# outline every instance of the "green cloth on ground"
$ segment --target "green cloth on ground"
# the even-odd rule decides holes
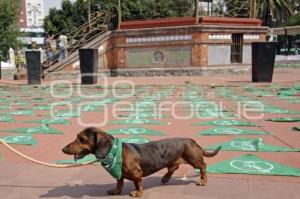
[[[286,114],[299,114],[300,112],[296,111],[292,111],[285,109],[277,107],[271,106],[266,106],[268,107],[264,107],[264,111],[263,112],[267,113],[271,113]]]
[[[147,129],[140,127],[131,127],[127,128],[123,128],[121,129],[111,130],[107,131],[107,133],[114,135],[122,134],[129,135],[147,135],[160,136],[164,135],[163,133],[149,129]]]
[[[19,101],[15,103],[17,104],[15,105],[22,106],[29,106],[30,104],[26,101]]]
[[[262,90],[256,90],[258,91],[253,91],[252,90],[251,95],[256,95],[258,97],[270,97],[275,95],[273,93]]]
[[[40,119],[34,120],[22,121],[22,123],[34,123],[49,124],[70,124],[70,121],[67,120],[63,118],[56,118],[54,119]]]
[[[14,118],[10,116],[0,116],[0,122],[13,122],[14,120]]]
[[[1,137],[1,139],[5,142],[9,144],[13,144],[28,145],[35,145],[37,143],[36,139],[35,139],[30,135],[12,135],[14,136],[9,136]]]
[[[151,120],[144,118],[130,118],[126,120],[123,120],[113,121],[108,124],[136,124],[134,125],[139,124],[146,124],[161,125],[165,125],[165,123],[157,121]]]
[[[101,164],[105,169],[107,171],[111,174],[114,178],[119,179],[122,177],[122,142],[120,139],[116,138],[114,138],[114,140],[113,145],[108,153],[105,158],[98,160],[102,163]]]
[[[269,134],[268,132],[252,130],[243,129],[237,128],[227,127],[223,126],[225,127],[220,127],[212,128],[202,131],[196,134],[196,136],[209,135],[248,135],[265,134]]]
[[[4,98],[0,98],[0,103],[9,103],[9,100]]]
[[[218,104],[214,103],[216,102],[206,101],[192,101],[193,104],[192,105],[193,108],[196,108],[201,111],[201,108],[208,108],[215,109],[219,108]]]
[[[294,89],[299,90],[300,90],[300,84],[294,84],[293,87]]]
[[[137,113],[132,113],[128,115],[127,115],[124,117],[131,118],[167,118],[167,117],[162,115],[162,114],[159,115],[158,113],[144,112],[141,113],[141,112]]]
[[[286,118],[271,118],[266,120],[266,121],[279,122],[300,122],[300,118],[290,118],[284,117]]]
[[[205,148],[206,149],[214,150],[220,146],[222,146],[221,150],[228,151],[257,151],[280,152],[291,152],[300,151],[300,149],[294,149],[287,147],[277,146],[266,144],[264,144],[264,142],[262,138],[251,139],[249,138],[237,138],[231,141],[227,142],[225,142],[220,144],[216,144]]]
[[[99,107],[95,105],[87,104],[88,105],[84,105],[80,107],[80,111],[83,112],[103,112],[103,109],[99,109]]]
[[[26,128],[19,128],[4,130],[1,131],[5,132],[20,133],[24,133],[39,134],[63,134],[63,132],[54,128],[49,127],[47,124],[42,124],[42,125],[38,127]]]
[[[129,108],[125,107],[127,108],[117,108],[119,109],[115,112],[134,112],[143,113],[141,112],[146,113],[146,112],[153,113],[155,110],[152,108]]]
[[[300,127],[293,127],[292,130],[295,131],[300,131]]]
[[[11,106],[7,105],[3,106],[5,105],[1,106],[0,105],[0,110],[7,110],[11,109]]]
[[[33,103],[44,102],[47,100],[43,98],[37,98],[39,97],[35,98],[32,98],[32,101]]]
[[[0,113],[0,115],[26,115],[31,116],[33,114],[32,110],[16,110],[18,111],[14,111],[5,113]]]
[[[219,120],[209,121],[196,123],[195,125],[208,126],[257,126],[253,123],[249,122],[243,122],[235,120],[229,119],[223,119]]]
[[[288,101],[290,102],[289,103],[293,104],[297,104],[300,103],[300,99],[292,99]]]
[[[300,170],[299,168],[295,168],[281,164],[276,162],[272,162],[267,160],[262,159],[256,156],[251,154],[246,154],[248,155],[243,155],[235,158],[207,166],[207,172],[212,173],[222,173],[243,174],[266,175],[271,175],[292,176],[300,176]],[[195,172],[199,172],[198,168]]]
[[[31,109],[36,110],[50,110],[51,108],[51,106],[49,105],[42,105],[38,106],[35,106]]]
[[[238,115],[233,113],[227,112],[210,111],[209,111],[204,112],[198,113],[197,113],[195,117],[200,118],[216,118],[216,117],[220,118],[224,117],[228,118],[230,117],[232,118],[238,116]]]
[[[68,112],[62,111],[54,113],[54,116],[57,117],[67,118],[74,117],[80,117],[80,113],[78,112],[70,112],[66,111]]]
[[[286,100],[284,99],[290,100],[294,100],[298,98],[295,96],[278,96],[278,99],[281,100]]]
[[[132,135],[126,138],[122,138],[122,142],[127,143],[143,144],[149,142],[149,140],[144,138],[141,136],[136,135]]]
[[[279,96],[294,96],[299,93],[299,91],[294,89],[290,89],[288,90],[283,90],[279,92],[278,93]]]

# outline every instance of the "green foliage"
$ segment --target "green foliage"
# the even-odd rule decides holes
[[[280,22],[284,22],[285,21],[294,13],[295,7],[294,1],[290,0],[267,0],[269,1],[270,11],[273,19],[275,19]],[[267,7],[266,0],[257,0],[257,17],[263,19],[264,19],[266,13]]]
[[[162,1],[154,0],[133,0],[129,1],[123,1],[122,4],[122,11],[123,19],[128,20],[141,19],[160,18],[171,17],[175,17],[192,16],[194,13],[194,0],[166,0]]]
[[[257,18],[259,18],[265,20],[268,18],[268,11],[271,16],[272,14],[272,19],[275,20],[280,23],[285,21],[293,14],[296,7],[295,1],[293,0],[256,0],[256,10]],[[238,0],[240,1],[232,0],[223,0],[224,7],[226,8],[226,12],[224,14],[225,16],[232,17],[249,17],[249,0]],[[269,9],[268,7],[269,4]]]
[[[284,22],[284,26],[293,26],[300,25],[300,13],[298,13],[294,15],[289,18],[286,22],[285,24]]]
[[[85,21],[85,19],[81,19],[82,16],[84,16],[82,12],[84,11],[83,6],[84,5],[83,0],[77,1],[73,4],[68,0],[63,0],[62,3],[62,7],[59,11],[55,8],[50,9],[49,14],[49,15],[45,17],[44,22],[44,26],[43,24],[45,31],[46,31],[52,35],[61,34],[66,34],[72,31],[76,28],[76,25],[81,23]]]
[[[73,3],[69,0],[63,0],[62,5],[60,11],[55,8],[50,9],[49,15],[45,17],[43,26],[45,30],[52,35],[63,34],[67,35],[75,30],[81,25],[88,21],[88,11],[89,7],[88,0],[77,0]],[[108,12],[111,11],[114,6],[117,5],[117,0],[90,0],[91,12],[92,14],[96,11]]]
[[[0,59],[3,60],[7,60],[8,58],[8,52],[10,47],[15,49],[18,45],[18,43],[19,43],[17,38],[20,34],[20,32],[18,28],[18,24],[19,14],[21,10],[21,1],[19,0],[9,0],[11,1],[4,0],[0,0]]]
[[[166,0],[162,1],[154,0],[121,0],[122,14],[122,20],[126,20],[145,19],[163,17],[173,17],[192,16],[194,13],[194,0]],[[88,0],[77,0],[73,3],[70,2],[70,0],[63,0],[61,11],[54,8],[50,10],[49,14],[44,20],[44,29],[48,32],[53,35],[58,34],[66,34],[66,35],[76,29],[80,25],[85,23],[88,19]],[[118,8],[118,0],[90,0],[91,9],[91,13],[97,11],[101,11],[108,14],[108,18],[112,12]]]

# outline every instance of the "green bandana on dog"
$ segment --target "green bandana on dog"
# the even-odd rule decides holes
[[[113,145],[108,153],[104,159],[100,159],[101,164],[105,169],[107,171],[111,174],[114,178],[119,179],[122,177],[122,143],[120,139],[116,138],[115,137],[113,144]]]

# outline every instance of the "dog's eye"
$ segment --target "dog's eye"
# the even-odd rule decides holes
[[[80,137],[79,140],[80,143],[84,144],[86,141],[84,138]]]

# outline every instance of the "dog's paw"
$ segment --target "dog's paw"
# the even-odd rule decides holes
[[[134,191],[130,193],[130,196],[133,197],[141,197],[142,196],[142,192]]]
[[[109,190],[106,192],[110,195],[118,195],[122,192],[120,190],[116,189],[111,189],[113,190]]]
[[[171,177],[165,175],[165,176],[162,177],[161,181],[163,184],[167,183],[170,179]]]
[[[206,186],[207,184],[207,182],[203,180],[200,180],[197,184],[197,186]]]

